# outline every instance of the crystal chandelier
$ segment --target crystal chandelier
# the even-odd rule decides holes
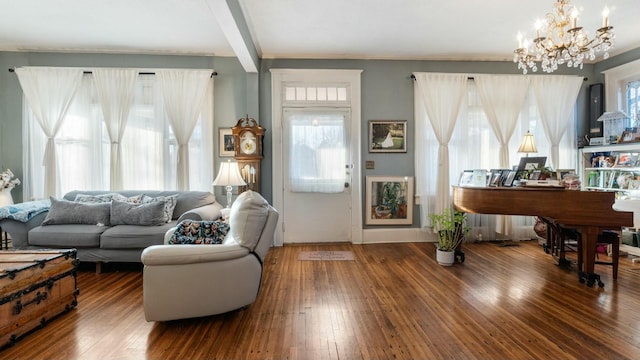
[[[523,39],[522,33],[518,33],[519,48],[514,51],[514,62],[518,64],[518,69],[522,69],[523,74],[527,74],[528,69],[536,73],[539,63],[544,72],[550,73],[558,69],[558,65],[566,63],[568,67],[583,68],[583,61],[587,60],[594,61],[598,52],[604,52],[603,58],[607,59],[609,55],[608,51],[613,47],[614,34],[613,27],[609,25],[608,18],[609,11],[606,6],[602,14],[603,18],[602,27],[596,30],[595,38],[590,39],[586,31],[577,25],[578,17],[578,9],[574,6],[569,5],[569,0],[556,0],[553,13],[547,13],[545,19],[536,21],[536,38],[531,41]]]

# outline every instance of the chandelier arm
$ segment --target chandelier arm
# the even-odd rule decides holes
[[[603,26],[597,29],[594,37],[590,38],[581,26],[577,26],[577,9],[570,4],[570,0],[555,0],[552,11],[545,15],[545,21],[538,21],[536,25],[537,37],[531,42],[525,39],[523,47],[522,36],[518,35],[521,46],[514,51],[513,61],[518,64],[518,69],[522,70],[525,75],[529,69],[535,72],[539,65],[544,72],[550,73],[558,69],[559,65],[565,64],[569,67],[582,68],[584,60],[594,60],[597,53],[604,52],[604,59],[609,57],[608,51],[613,47],[614,39],[613,27],[608,24],[608,8],[603,13]]]

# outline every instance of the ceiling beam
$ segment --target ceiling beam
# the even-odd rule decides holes
[[[259,61],[258,55],[254,45],[238,0],[206,0],[209,8],[215,17],[226,38],[246,72],[253,73],[257,73]]]

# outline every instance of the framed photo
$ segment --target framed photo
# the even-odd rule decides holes
[[[633,179],[628,181],[628,189],[631,190],[636,190],[640,189],[640,180],[635,180]]]
[[[473,182],[473,170],[465,170],[461,173],[460,178],[458,184],[460,186],[471,186]]]
[[[567,174],[576,174],[575,169],[556,169],[556,178],[558,181],[562,181],[564,176]]]
[[[500,172],[496,172],[498,173],[491,173],[491,178],[488,186],[495,187],[501,186],[502,173]]]
[[[636,141],[634,132],[630,130],[624,130],[622,134],[619,141],[621,143],[625,143],[632,142]]]
[[[530,173],[529,178],[531,180],[539,180],[541,174],[541,170],[535,170]]]
[[[526,170],[543,169],[545,166],[547,157],[521,157],[517,170]]]
[[[234,138],[232,134],[232,128],[219,128],[219,157],[232,157],[235,155],[234,144]]]
[[[474,169],[472,172],[472,181],[471,186],[478,187],[486,187],[488,182],[487,177],[488,174],[487,170],[483,169]]]
[[[407,120],[369,120],[369,152],[374,153],[406,153],[407,129]]]
[[[511,187],[512,186],[516,176],[517,172],[518,171],[513,170],[511,171],[510,171],[504,181],[503,186],[507,187]]]
[[[366,176],[366,219],[365,223],[369,225],[411,225],[413,221],[413,191],[414,181],[413,177],[407,176]]]

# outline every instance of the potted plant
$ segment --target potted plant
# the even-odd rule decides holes
[[[462,212],[453,210],[447,208],[440,214],[433,213],[429,215],[433,227],[437,232],[438,240],[436,258],[439,264],[446,266],[452,265],[455,261],[455,250],[462,242],[465,235],[469,232],[470,228],[466,224],[466,214]]]

